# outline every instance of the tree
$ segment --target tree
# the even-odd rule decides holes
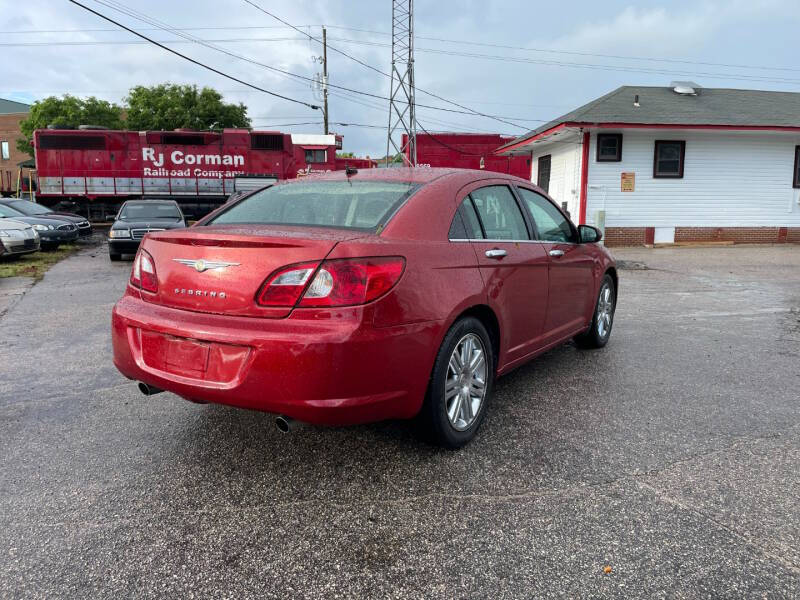
[[[67,94],[60,98],[53,96],[35,102],[32,106],[28,117],[20,122],[20,128],[25,137],[17,141],[17,149],[33,157],[33,148],[31,143],[33,131],[53,125],[65,128],[77,128],[81,125],[97,125],[107,127],[111,129],[119,129],[123,128],[122,113],[123,109],[118,105],[92,97],[84,99],[74,97]]]
[[[355,157],[354,153],[350,152],[337,152],[336,154],[336,158],[355,158]]]
[[[137,86],[131,89],[126,99],[127,105],[127,128],[137,130],[171,130],[179,128],[188,128],[202,130],[230,127],[250,127],[250,120],[247,116],[247,107],[243,104],[227,104],[223,102],[221,94],[212,88],[204,87],[200,90],[194,85],[161,84],[154,86]]]

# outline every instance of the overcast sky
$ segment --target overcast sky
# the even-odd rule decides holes
[[[584,0],[553,2],[502,0],[416,0],[416,79],[418,88],[522,126],[517,127],[488,118],[420,108],[417,119],[429,131],[488,131],[517,135],[624,84],[667,85],[673,80],[692,80],[704,86],[800,91],[799,4],[797,0],[630,2]],[[28,102],[54,94],[92,95],[119,103],[132,85],[171,82],[213,86],[223,92],[227,101],[244,102],[255,127],[321,134],[322,124],[295,124],[321,121],[320,112],[243,87],[137,39],[65,0],[0,0],[0,47],[0,97]],[[241,0],[100,0],[80,1],[160,41],[181,39],[114,8],[127,9],[172,28],[195,28],[186,33],[252,60],[311,78],[321,67],[311,59],[321,54],[320,46]],[[252,0],[284,20],[320,38],[322,23],[328,26],[329,44],[385,72],[390,69],[391,2],[387,0]],[[332,89],[330,121],[375,126],[371,128],[335,125],[331,129],[344,135],[344,150],[375,156],[385,154],[388,101]],[[305,102],[316,103],[310,84],[199,45],[185,42],[168,44],[177,50],[248,82]],[[387,97],[389,79],[329,49],[329,83]],[[417,103],[460,109],[418,91]]]

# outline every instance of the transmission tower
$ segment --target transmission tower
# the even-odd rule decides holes
[[[391,86],[386,161],[388,167],[391,150],[400,154],[405,164],[411,166],[416,166],[416,126],[414,84],[414,63],[413,0],[392,0],[392,47]],[[404,133],[406,142],[401,141]],[[399,135],[400,141],[399,145],[396,140]]]

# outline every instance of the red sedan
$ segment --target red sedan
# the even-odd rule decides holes
[[[191,401],[219,403],[280,414],[278,424],[286,429],[291,418],[318,424],[349,424],[419,415],[435,442],[456,448],[470,441],[483,420],[494,379],[572,337],[584,347],[603,347],[610,337],[617,294],[617,275],[613,257],[599,243],[600,231],[588,226],[575,227],[541,189],[519,178],[480,171],[444,169],[375,169],[360,173],[338,172],[282,183],[229,203],[188,229],[150,233],[142,241],[125,294],[113,309],[112,329],[115,366],[147,393],[169,390]]]

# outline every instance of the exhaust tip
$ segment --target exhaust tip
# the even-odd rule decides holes
[[[146,396],[151,396],[165,391],[150,385],[143,382],[140,382],[136,385],[141,393]]]
[[[275,420],[276,425],[277,429],[283,433],[288,433],[290,430],[290,425],[293,420],[289,417],[283,415],[279,415]]]

